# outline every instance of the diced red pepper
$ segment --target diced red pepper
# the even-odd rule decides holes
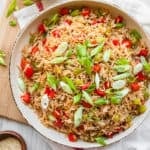
[[[138,83],[134,82],[135,83],[131,83],[130,87],[132,91],[138,91],[140,89],[140,85]]]
[[[96,94],[102,97],[106,96],[106,94],[104,90],[102,90],[96,89],[95,92]]]
[[[61,118],[61,111],[59,109],[55,109],[52,113],[53,116],[58,119]]]
[[[37,7],[39,11],[45,10],[44,9],[44,7],[42,2],[41,1],[37,1],[36,4]]]
[[[69,13],[69,9],[65,7],[63,8],[61,8],[59,12],[61,16],[62,15],[63,16],[64,15],[68,15]]]
[[[45,37],[42,41],[42,44],[45,45],[47,41],[47,39]]]
[[[45,26],[42,22],[38,27],[38,32],[42,34],[46,32]]]
[[[52,35],[55,37],[60,38],[61,34],[60,35],[60,30],[54,30],[53,32],[52,30]]]
[[[143,81],[147,78],[145,74],[141,71],[142,72],[139,72],[136,76],[138,81]]]
[[[122,44],[126,46],[127,48],[131,48],[132,44],[130,40],[128,39],[124,39],[122,42]]]
[[[53,122],[54,127],[56,127],[61,128],[63,125],[63,123],[61,119],[57,119],[57,120]]]
[[[106,18],[103,17],[96,20],[98,21],[96,22],[101,23],[106,23]]]
[[[35,54],[38,50],[39,52],[39,50],[38,46],[34,46],[31,50],[31,54]]]
[[[142,56],[147,57],[148,55],[148,50],[146,49],[141,49],[138,55],[138,56]]]
[[[21,97],[22,100],[27,104],[29,104],[31,102],[31,98],[30,93],[24,93]]]
[[[20,66],[22,70],[24,70],[26,65],[28,64],[28,63],[25,58],[22,58],[21,61]]]
[[[96,40],[92,40],[91,43],[93,44],[97,44],[97,41]]]
[[[52,47],[49,48],[54,52],[57,48],[59,46],[56,45]]]
[[[72,142],[76,142],[77,140],[77,136],[75,134],[71,133],[69,133],[68,136],[69,141]]]
[[[111,87],[111,83],[109,81],[105,81],[104,84],[104,88],[107,89]]]
[[[56,93],[55,91],[47,86],[45,89],[45,94],[49,95],[47,96],[50,97],[52,99],[55,97]]]
[[[84,101],[82,101],[82,106],[86,108],[91,108],[92,106],[92,105]]]
[[[123,21],[123,17],[121,16],[117,16],[115,19],[115,23],[122,23]]]
[[[85,90],[88,89],[91,83],[89,82],[81,86],[81,90]]]
[[[82,16],[86,17],[90,15],[91,11],[91,9],[87,7],[85,8],[83,8],[81,13],[82,15]]]
[[[100,72],[101,68],[100,64],[94,64],[93,69],[94,72],[97,73],[95,72]]]
[[[69,25],[73,24],[71,23],[73,22],[69,19],[66,19],[65,22],[66,23]]]
[[[114,134],[113,132],[110,132],[104,135],[108,138],[112,138]]]
[[[26,77],[26,78],[31,79],[34,73],[33,67],[29,64],[28,64],[25,66],[24,73]]]
[[[113,39],[115,40],[112,40],[113,45],[115,46],[119,46],[120,44],[119,40],[117,39]]]
[[[91,25],[93,25],[97,24],[97,19],[93,19],[91,23]]]

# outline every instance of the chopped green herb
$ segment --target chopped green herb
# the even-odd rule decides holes
[[[142,37],[141,36],[139,32],[135,29],[133,29],[130,33],[131,39],[133,44],[137,43]]]
[[[78,127],[80,124],[82,120],[83,111],[83,107],[82,106],[78,108],[74,114],[74,123],[75,127]]]
[[[56,57],[51,60],[50,61],[51,64],[58,64],[63,62],[68,59],[66,58],[68,57]]]
[[[117,60],[116,65],[128,65],[129,63],[128,59],[124,58],[121,58]]]
[[[86,88],[86,92],[91,93],[95,90],[96,86],[94,82],[93,84],[91,84],[88,88],[87,90]]]
[[[9,5],[8,8],[7,12],[6,17],[8,17],[16,10],[17,4],[16,0],[12,0]]]
[[[16,26],[17,24],[16,20],[11,20],[10,22],[9,20],[9,25],[12,26]]]
[[[0,57],[5,57],[6,55],[4,51],[2,50],[0,50]]]
[[[66,92],[70,94],[73,94],[73,92],[69,85],[66,83],[62,81],[60,83],[61,88]]]
[[[55,90],[56,90],[58,82],[58,81],[55,76],[49,73],[47,73],[47,82],[49,86]]]
[[[105,140],[107,139],[104,137],[98,137],[94,140],[96,140],[96,142],[103,146],[106,146],[107,145]]]
[[[104,38],[103,40],[97,47],[92,50],[91,51],[90,56],[92,57],[96,55],[100,52],[101,52],[105,43],[105,42]]]
[[[86,47],[85,45],[78,44],[76,48],[77,52],[77,56],[80,57],[86,57],[87,56],[87,52]]]
[[[73,17],[78,16],[80,14],[80,10],[78,9],[76,9],[72,11],[70,15]]]
[[[6,66],[6,64],[3,57],[0,57],[0,65],[5,66]]]
[[[29,6],[33,4],[34,2],[31,0],[23,0],[23,4],[26,6]]]
[[[112,96],[110,99],[111,103],[114,104],[120,104],[121,102],[121,98],[117,96]]]
[[[81,98],[81,94],[78,94],[74,96],[73,99],[73,103],[76,104],[80,102]]]
[[[91,97],[86,91],[82,91],[82,95],[84,99],[85,97],[85,101],[90,104],[93,105],[93,101]]]
[[[108,104],[110,102],[108,100],[103,98],[98,98],[100,99],[97,99],[94,103],[96,106]]]
[[[120,73],[128,71],[132,68],[131,67],[130,65],[116,65],[112,68],[115,70]]]
[[[64,77],[63,79],[70,87],[74,92],[77,92],[77,89],[73,81],[71,81],[73,80],[67,77]]]
[[[21,91],[24,92],[25,92],[26,88],[26,87],[25,83],[21,77],[19,77],[17,83],[18,81],[18,86]]]
[[[35,82],[29,91],[31,93],[32,93],[38,90],[38,89],[40,85],[39,81],[38,83],[37,81],[36,84]]]
[[[114,80],[119,80],[124,79],[130,76],[131,74],[127,72],[125,73],[124,73],[117,75],[111,78]]]
[[[36,39],[36,35],[34,34],[30,34],[29,43],[32,44],[34,43]]]
[[[120,28],[124,27],[125,25],[125,23],[117,23],[115,26],[115,28],[119,29]]]

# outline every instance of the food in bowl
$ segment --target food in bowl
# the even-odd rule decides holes
[[[145,103],[149,96],[148,89],[148,84],[150,68],[149,59],[149,51],[140,34],[136,29],[127,29],[124,18],[119,13],[117,17],[112,17],[109,11],[103,8],[95,9],[87,7],[76,9],[62,8],[56,13],[45,19],[39,24],[36,32],[31,34],[28,45],[26,45],[22,50],[22,58],[19,66],[20,74],[18,81],[18,85],[23,93],[20,97],[25,104],[35,111],[42,123],[47,127],[51,127],[68,135],[68,140],[74,142],[80,139],[90,142],[97,142],[102,145],[106,145],[105,138],[111,138],[115,135],[129,128],[132,124],[132,120],[137,116],[145,112],[146,108]]]

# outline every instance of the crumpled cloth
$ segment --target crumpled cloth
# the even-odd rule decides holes
[[[150,150],[150,114],[144,121],[140,127],[131,134],[120,141],[110,145],[103,148],[97,148],[87,149],[90,150]],[[113,4],[115,4],[119,6],[125,11],[132,16],[142,25],[148,35],[148,32],[150,35],[150,6],[146,5],[143,1],[137,0],[102,0]],[[22,29],[23,29],[25,25],[32,21],[30,20],[41,13],[39,11],[35,4],[32,5],[24,8],[15,12],[14,15],[17,19],[21,30]],[[73,150],[73,148],[70,148],[53,142],[49,140],[47,140],[47,141],[52,149],[55,150]],[[51,6],[56,3],[59,2],[64,1],[66,0],[43,0],[44,8]]]

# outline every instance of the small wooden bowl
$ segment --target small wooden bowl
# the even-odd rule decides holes
[[[25,141],[24,140],[21,135],[20,135],[17,133],[16,132],[7,130],[8,131],[0,131],[0,141],[9,137],[12,137],[16,139],[20,142],[21,146],[21,150],[27,150]]]

